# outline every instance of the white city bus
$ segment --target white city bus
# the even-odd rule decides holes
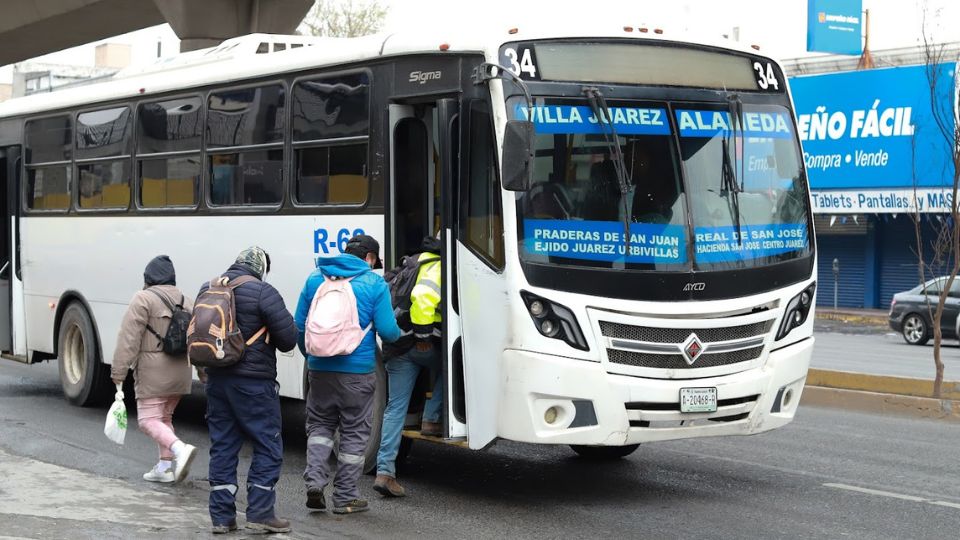
[[[787,83],[777,63],[756,51],[727,42],[693,43],[654,29],[619,26],[566,32],[510,29],[467,37],[452,31],[327,41],[275,54],[240,54],[228,45],[99,84],[14,100],[0,105],[0,179],[4,192],[1,346],[5,357],[33,363],[58,358],[63,389],[68,401],[81,406],[102,399],[121,318],[149,259],[164,252],[175,262],[179,286],[190,294],[229,265],[242,247],[263,245],[274,261],[269,277],[292,310],[316,258],[340,253],[348,237],[361,231],[380,239],[389,265],[439,227],[444,247],[444,358],[448,380],[443,439],[480,450],[498,439],[570,445],[581,455],[603,458],[627,455],[641,442],[706,436],[754,434],[786,425],[796,411],[810,360],[816,262],[808,191]],[[304,397],[304,359],[296,352],[277,356],[282,395]],[[377,406],[384,406],[382,377]]]

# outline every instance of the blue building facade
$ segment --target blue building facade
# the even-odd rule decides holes
[[[919,259],[922,253],[925,263],[924,280],[942,273],[948,254],[937,249],[940,232],[952,226],[949,214],[952,202],[957,89],[957,63],[947,63],[795,76],[790,81],[811,189],[819,253],[819,304],[825,306],[886,308],[894,293],[914,287],[922,280]]]

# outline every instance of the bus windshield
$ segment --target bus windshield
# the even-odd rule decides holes
[[[712,271],[759,267],[805,256],[810,253],[806,191],[790,110],[781,106],[743,104],[742,121],[734,122],[726,106],[700,103],[662,102],[619,102],[609,104],[608,116],[615,125],[628,179],[626,192],[619,184],[609,145],[592,110],[583,100],[544,100],[531,111],[516,102],[511,107],[515,117],[532,119],[537,133],[532,189],[518,196],[522,241],[521,256],[525,262],[653,271]],[[625,222],[629,223],[630,241],[625,242]]]

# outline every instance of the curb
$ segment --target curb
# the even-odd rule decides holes
[[[847,410],[903,416],[960,423],[960,401],[948,399],[938,399],[854,390],[813,386],[806,386],[801,398],[801,405],[822,406]]]
[[[862,391],[866,392],[932,399],[937,400],[932,396],[933,380],[927,379],[887,376],[811,368],[808,372],[806,386]],[[940,399],[947,400],[960,401],[960,382],[952,381],[943,381]]]
[[[844,323],[861,324],[875,326],[889,327],[888,316],[879,316],[863,315],[841,312],[830,312],[818,311],[815,315],[816,319],[844,322]]]

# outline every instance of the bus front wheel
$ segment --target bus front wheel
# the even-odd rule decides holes
[[[66,398],[70,403],[80,406],[87,406],[100,403],[110,390],[109,367],[100,362],[93,324],[86,310],[81,304],[74,302],[69,305],[64,312],[60,323],[58,340],[59,372],[61,384]]]
[[[576,445],[570,445],[571,449],[575,452],[582,458],[594,461],[606,461],[618,459],[625,457],[633,453],[639,446],[639,444],[621,446],[598,446]]]

